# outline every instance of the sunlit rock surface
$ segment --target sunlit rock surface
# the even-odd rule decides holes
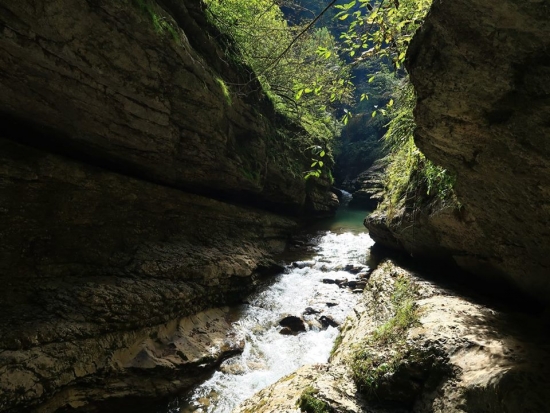
[[[341,328],[341,338],[328,364],[306,366],[258,393],[235,409],[234,413],[298,412],[298,401],[306,389],[313,390],[316,398],[335,411],[384,413],[411,412],[419,413],[438,412],[480,412],[493,413],[526,411],[541,413],[546,412],[550,401],[550,395],[547,390],[550,385],[550,347],[545,338],[545,324],[536,315],[515,313],[490,306],[421,278],[387,260],[372,274],[362,299]],[[404,282],[416,291],[414,302],[418,317],[417,322],[397,339],[403,343],[398,346],[392,341],[377,344],[369,339],[396,314],[395,304],[396,284]],[[361,349],[378,358],[381,366],[386,362],[387,371],[372,387],[356,386],[352,379],[351,369],[354,363],[354,354]]]

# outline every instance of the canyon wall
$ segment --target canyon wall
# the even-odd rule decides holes
[[[230,318],[223,316],[188,319],[211,306],[237,303],[251,290],[257,277],[275,270],[272,256],[282,251],[300,216],[326,215],[334,211],[338,201],[328,192],[329,182],[307,185],[303,179],[304,155],[288,148],[287,140],[305,132],[276,113],[247,68],[233,62],[216,40],[219,34],[208,25],[199,0],[179,1],[88,0],[18,1],[1,0],[0,7],[0,282],[0,411],[51,411],[59,407],[84,405],[88,399],[136,394],[157,396],[189,386],[223,357],[239,348],[238,339],[225,344],[219,336]],[[202,334],[213,325],[220,327],[199,345],[186,343],[190,323]],[[56,395],[50,407],[36,407]],[[92,390],[100,385],[102,396]]]
[[[548,84],[550,72],[550,5],[544,0],[525,1],[467,0],[454,1],[436,0],[424,23],[409,47],[407,66],[418,97],[415,115],[417,125],[415,143],[427,157],[456,176],[455,189],[461,208],[454,212],[444,204],[432,205],[389,221],[382,214],[376,214],[365,220],[372,236],[380,243],[428,258],[449,258],[461,267],[498,285],[504,283],[545,303],[550,301],[550,125],[550,90]]]

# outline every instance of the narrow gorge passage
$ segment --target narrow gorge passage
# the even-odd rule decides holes
[[[338,333],[337,325],[341,324],[358,301],[361,284],[355,284],[368,274],[368,248],[374,243],[361,225],[364,211],[342,208],[335,218],[316,225],[315,233],[301,250],[286,257],[293,262],[286,266],[285,272],[270,280],[268,285],[251,295],[245,304],[235,309],[237,321],[233,324],[246,343],[243,354],[225,361],[210,379],[198,386],[188,395],[169,403],[169,407],[160,407],[155,412],[172,413],[207,412],[228,413],[240,403],[262,389],[306,364],[326,363]],[[302,317],[306,331],[293,335],[279,334],[282,328],[279,321],[288,316]]]

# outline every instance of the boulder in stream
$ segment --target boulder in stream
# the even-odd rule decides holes
[[[339,325],[340,324],[336,321],[334,319],[332,316],[324,316],[324,315],[318,318],[318,320],[324,329],[325,329],[329,327],[338,327]]]
[[[306,330],[305,324],[303,320],[299,317],[293,316],[288,316],[279,321],[280,326],[285,327],[279,332],[282,334],[290,334],[294,333],[305,332]],[[289,330],[285,330],[285,328],[288,329]]]
[[[301,269],[307,267],[311,267],[317,263],[313,260],[309,260],[311,261],[296,261],[292,263],[293,267],[296,267]]]
[[[347,264],[344,268],[344,270],[350,273],[355,274],[359,273],[365,269],[365,265]]]
[[[304,310],[303,314],[306,315],[318,314],[322,311],[312,308],[313,307],[308,307]]]

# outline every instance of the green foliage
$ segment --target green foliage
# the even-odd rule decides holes
[[[269,93],[277,107],[283,112],[298,119],[305,116],[311,120],[326,116],[335,103],[349,100],[353,86],[349,78],[349,69],[338,56],[336,42],[326,28],[316,29],[297,36],[304,28],[300,26],[290,26],[286,21],[282,12],[277,4],[271,0],[205,0],[213,23],[225,34],[231,38],[241,54],[242,60],[253,69],[264,90]]]
[[[326,165],[324,160],[327,152],[320,145],[314,145],[309,148],[313,156],[316,156],[310,159],[314,162],[312,162],[309,168],[315,168],[306,172],[305,179],[307,180],[313,177],[319,178],[322,173],[322,168]],[[330,175],[330,179],[333,181],[332,175]]]
[[[340,36],[350,56],[354,56],[359,60],[375,57],[381,58],[383,57],[392,62],[393,66],[397,69],[401,68],[405,59],[406,51],[412,37],[421,24],[433,0],[382,0],[374,1],[372,5],[368,0],[354,0],[349,3],[335,6],[341,11],[335,16],[339,19],[349,21],[348,30]]]
[[[330,353],[330,357],[332,357],[337,350],[341,344],[343,339],[342,333],[340,332],[336,338]]]
[[[323,401],[318,399],[316,395],[319,391],[309,385],[303,392],[298,400],[297,404],[301,411],[307,413],[332,413],[333,409],[329,405]]]
[[[384,95],[368,108],[365,103],[370,100],[368,90],[361,90],[361,102],[365,110],[372,109],[372,120],[382,116],[389,120],[387,131],[383,137],[385,150],[387,154],[385,161],[387,166],[384,184],[385,188],[384,199],[380,207],[385,210],[389,219],[404,207],[410,207],[414,210],[431,198],[448,199],[454,197],[452,189],[455,180],[447,171],[433,164],[419,151],[414,142],[414,131],[416,127],[413,112],[416,101],[413,87],[405,76],[399,81],[396,76],[391,76],[380,61],[390,61],[396,70],[402,68],[408,45],[413,35],[420,26],[431,4],[431,0],[378,0],[372,4],[366,0],[353,1],[336,7],[340,10],[336,17],[349,22],[348,29],[341,37],[348,52],[356,58],[356,62],[370,62],[376,66],[374,73],[369,76],[367,86],[379,83],[382,88],[389,91],[393,96]]]
[[[254,73],[250,78],[257,78],[266,94],[271,100],[277,111],[302,126],[306,133],[299,136],[301,142],[293,141],[294,149],[304,152],[313,146],[321,146],[328,156],[331,149],[330,140],[338,134],[341,126],[333,114],[342,104],[350,101],[352,95],[353,85],[350,79],[350,69],[339,57],[336,41],[326,28],[314,29],[304,32],[304,26],[293,26],[289,25],[277,3],[272,0],[204,0],[207,6],[208,17],[229,40],[228,51],[233,50],[233,59],[242,62],[252,69]],[[313,159],[315,169],[305,172],[306,178],[317,177],[328,173],[331,163],[319,156]],[[231,85],[233,90],[237,90],[240,85]]]
[[[180,36],[176,28],[176,25],[166,16],[161,15],[162,11],[158,9],[156,3],[151,0],[133,0],[141,10],[148,15],[152,23],[154,28],[157,33],[162,34],[168,32],[179,45],[181,42]]]
[[[455,178],[445,170],[429,161],[414,144],[414,132],[416,125],[414,120],[413,111],[416,101],[414,89],[406,77],[396,91],[396,103],[390,110],[391,119],[388,125],[388,129],[383,139],[388,153],[386,158],[387,166],[384,182],[385,188],[384,199],[380,206],[390,219],[400,210],[405,207],[415,209],[433,199],[447,200],[454,199],[453,187]]]
[[[417,294],[416,286],[411,283],[408,278],[400,277],[396,280],[395,288],[390,300],[393,306],[393,316],[376,330],[356,348],[351,360],[352,375],[359,388],[369,397],[375,396],[378,387],[385,376],[393,374],[399,367],[409,350],[406,340],[407,331],[418,324],[418,311],[414,301]]]
[[[218,84],[219,84],[221,88],[225,98],[228,105],[231,106],[232,102],[232,100],[230,92],[225,82],[221,78],[217,77],[216,80]]]

